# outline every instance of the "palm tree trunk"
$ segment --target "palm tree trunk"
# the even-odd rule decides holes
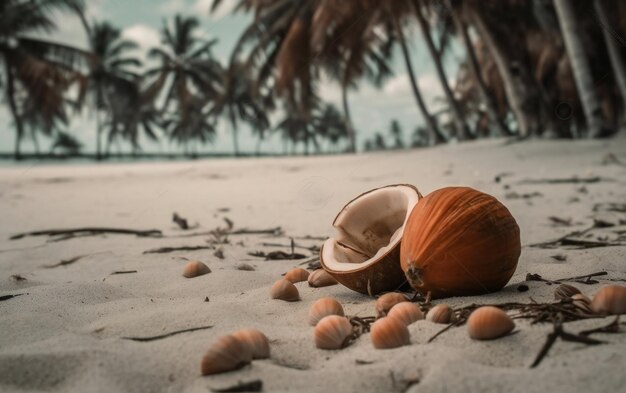
[[[96,158],[99,162],[102,158],[101,153],[101,140],[102,128],[100,116],[100,111],[96,106],[96,126],[97,128],[96,133],[97,131],[96,140]]]
[[[33,144],[35,151],[36,155],[39,156],[40,154],[40,148],[37,136],[36,130],[33,128],[31,128],[30,131],[31,140]]]
[[[582,105],[590,135],[594,137],[605,137],[612,134],[612,130],[607,127],[602,117],[600,102],[596,93],[593,78],[590,67],[589,61],[586,55],[574,9],[571,0],[554,0],[554,5],[558,18],[567,53],[569,57],[579,97]]]
[[[356,144],[356,137],[352,122],[351,117],[347,95],[347,91],[348,89],[345,83],[342,86],[342,102],[344,115],[344,119],[347,130],[350,145],[349,148],[351,153],[356,153],[357,149]]]
[[[412,90],[419,109],[425,122],[427,128],[435,140],[435,144],[447,142],[447,138],[438,128],[433,118],[428,111],[418,86],[414,73],[404,35],[396,18],[392,18],[397,36],[400,44],[408,74],[410,79]]]
[[[478,33],[490,52],[498,69],[501,79],[502,79],[507,100],[516,118],[520,137],[527,137],[535,133],[538,127],[537,120],[538,113],[531,113],[533,110],[533,105],[528,105],[531,100],[528,89],[532,87],[525,84],[523,79],[518,72],[514,73],[502,44],[489,28],[482,14],[470,6],[466,6],[466,10],[470,17]]]
[[[601,0],[594,0],[594,6],[600,23],[602,28],[601,28],[607,48],[610,60],[620,94],[622,98],[622,104],[624,107],[621,112],[626,114],[626,66],[619,49],[616,38],[612,36],[609,20],[605,7],[605,3]]]
[[[450,0],[446,0],[446,4],[450,12],[457,31],[461,35],[461,39],[467,53],[469,67],[483,101],[486,107],[487,113],[492,123],[500,134],[500,135],[505,136],[513,134],[504,121],[499,115],[494,101],[492,96],[487,89],[484,79],[483,79],[474,49],[468,33],[466,24],[462,21],[457,11],[453,9]]]
[[[18,113],[17,106],[15,99],[15,91],[14,80],[11,68],[8,62],[4,59],[5,66],[6,72],[6,76],[7,96],[11,113],[16,127],[16,133],[14,149],[14,159],[17,160],[21,159],[20,145],[23,134],[23,124],[21,119]]]
[[[239,156],[240,152],[239,154],[238,135],[238,131],[236,126],[233,126],[232,131],[233,142],[234,154],[236,157]]]
[[[439,54],[436,49],[431,36],[428,24],[423,15],[422,10],[418,2],[414,0],[413,3],[419,24],[421,32],[426,43],[427,48],[435,65],[437,75],[453,115],[456,125],[458,138],[473,138],[473,135],[466,123],[464,115],[457,101],[454,96],[447,80]]]

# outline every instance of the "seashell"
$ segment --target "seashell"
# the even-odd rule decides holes
[[[317,348],[324,349],[340,349],[346,346],[353,333],[352,326],[346,317],[335,315],[329,315],[320,320],[315,327],[314,332],[314,338]]]
[[[584,312],[588,314],[593,314],[592,307],[592,301],[585,295],[581,293],[580,293],[572,295],[571,297],[572,303],[575,307]]]
[[[437,190],[420,200],[412,211],[406,223],[401,245],[400,260],[401,265],[411,286],[423,294],[430,292],[433,298],[481,294],[500,290],[511,278],[516,268],[521,249],[519,228],[514,218],[505,206],[492,196],[467,187],[450,187]]]
[[[391,317],[384,317],[377,320],[371,325],[370,334],[372,343],[376,349],[385,349],[394,348],[410,344],[410,335],[406,324],[402,320]]]
[[[338,235],[325,241],[320,251],[321,266],[341,284],[355,291],[372,296],[387,291],[392,291],[401,286],[406,280],[403,272],[399,265],[400,245],[408,215],[421,197],[420,193],[413,185],[397,184],[374,189],[358,196],[346,204],[337,215],[332,224]]]
[[[269,358],[270,354],[270,350],[269,341],[267,337],[260,331],[256,329],[242,329],[232,334],[232,336],[236,338],[246,345],[249,349],[251,353],[253,359],[264,359]]]
[[[626,314],[626,287],[615,285],[611,285],[604,287],[597,292],[593,299],[592,308],[595,313],[602,314],[611,314],[613,315]]]
[[[419,320],[424,319],[424,316],[419,306],[416,304],[409,302],[402,302],[395,305],[391,308],[387,314],[387,316],[398,319],[404,322],[407,326]]]
[[[221,337],[213,343],[203,357],[201,363],[201,371],[202,375],[207,375],[220,373],[237,369],[246,364],[250,363],[252,359],[252,354],[249,347],[240,340],[231,335],[227,335]]]
[[[395,292],[390,292],[384,294],[377,299],[375,303],[375,307],[378,317],[386,316],[388,311],[394,306],[399,303],[408,301],[405,295]]]
[[[314,287],[322,287],[334,285],[338,283],[330,274],[323,269],[318,269],[309,274],[308,280],[309,286]]]
[[[447,304],[438,304],[429,310],[426,315],[426,320],[436,323],[446,324],[452,321],[454,316],[453,311]]]
[[[513,330],[515,325],[512,319],[503,311],[496,307],[488,306],[484,306],[477,309],[470,314],[467,323],[469,336],[474,339],[481,340],[488,340],[498,338],[507,334]]]
[[[211,273],[211,269],[207,265],[202,262],[196,261],[191,261],[186,264],[183,272],[183,276],[187,278],[191,278],[199,276],[206,274]]]
[[[308,320],[310,325],[315,326],[320,320],[326,316],[331,315],[335,315],[344,316],[344,312],[343,308],[339,302],[332,298],[326,297],[318,300],[313,304],[309,310]]]
[[[574,295],[579,294],[581,293],[579,289],[571,285],[565,284],[560,284],[559,286],[555,288],[554,293],[554,298],[557,300],[562,300],[571,298]]]
[[[300,268],[293,268],[286,273],[284,277],[287,280],[293,283],[299,282],[307,280],[309,276],[309,272],[304,269]]]
[[[277,299],[287,301],[296,301],[300,300],[300,296],[297,288],[289,281],[285,279],[280,279],[274,283],[270,289],[270,294],[272,299]]]

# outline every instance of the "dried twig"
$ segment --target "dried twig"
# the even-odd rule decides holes
[[[199,327],[191,328],[175,331],[160,335],[155,336],[141,337],[122,337],[122,339],[130,340],[135,341],[142,342],[146,342],[158,340],[170,337],[179,334],[196,331],[201,330],[209,329],[213,327],[212,325],[203,326]]]
[[[191,246],[169,247],[163,247],[144,251],[142,254],[152,254],[169,253],[177,251],[194,251],[201,250],[214,249],[215,247],[211,245],[206,246],[205,244],[200,246]]]
[[[24,295],[28,295],[28,293],[19,293],[21,294],[16,294],[6,295],[0,296],[0,301],[4,301],[20,296]]]
[[[175,212],[176,213],[173,213],[172,221],[178,225],[180,229],[184,230],[188,230],[189,229],[188,220],[180,216]]]
[[[254,380],[247,382],[239,382],[235,385],[223,388],[211,388],[212,392],[221,393],[252,392],[261,392],[263,388],[263,384],[262,380]]]
[[[558,338],[560,338],[564,341],[567,341],[581,343],[588,345],[597,345],[605,342],[590,338],[586,336],[573,334],[564,331],[561,320],[556,320],[554,323],[554,327],[552,332],[548,334],[547,339],[533,362],[530,366],[530,368],[534,368],[538,366],[545,357]]]
[[[575,282],[588,285],[599,283],[597,280],[592,280],[591,277],[595,277],[604,276],[608,275],[608,272],[604,271],[592,273],[589,274],[571,277],[557,279],[555,280],[544,279],[541,275],[537,274],[528,273],[526,276],[526,281],[539,281],[544,282],[550,284],[556,284],[564,282]]]
[[[48,265],[43,266],[43,267],[48,268],[54,268],[62,266],[66,266],[74,263],[83,258],[87,256],[88,255],[78,255],[80,256],[73,257],[66,260],[62,260],[56,264]]]
[[[619,322],[619,316],[616,317],[612,322],[607,325],[595,328],[584,330],[578,333],[583,336],[588,336],[595,333],[621,333],[620,326],[624,324]]]
[[[128,274],[137,273],[137,270],[128,270],[126,271],[115,271],[111,273],[111,275]]]
[[[135,235],[139,237],[155,237],[157,238],[162,237],[162,232],[156,229],[150,230],[138,230],[119,228],[93,227],[86,227],[84,228],[62,229],[45,230],[22,233],[14,235],[9,238],[11,240],[15,240],[30,236],[48,236],[53,237],[66,235],[68,239],[73,237],[82,236],[95,236],[103,234],[120,234]]]
[[[600,176],[592,176],[594,177],[579,178],[581,177],[559,178],[531,179],[525,179],[518,182],[520,184],[584,184],[595,183],[603,181],[614,181],[613,179],[598,177]]]

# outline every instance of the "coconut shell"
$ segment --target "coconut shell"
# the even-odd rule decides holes
[[[430,292],[433,298],[482,294],[500,290],[509,280],[515,271],[521,250],[519,227],[508,209],[494,197],[476,190],[464,187],[450,187],[435,191],[420,200],[412,211],[406,224],[401,246],[401,266],[411,286],[423,294]]]
[[[399,289],[406,281],[405,275],[399,264],[400,254],[400,241],[384,253],[376,256],[376,261],[366,266],[347,271],[334,270],[324,259],[324,247],[334,247],[333,238],[325,242],[320,251],[320,260],[322,268],[341,284],[355,291],[372,296],[384,292],[389,292]],[[352,203],[365,196],[378,190],[405,187],[414,192],[417,199],[423,197],[415,186],[404,184],[395,184],[371,190],[358,196],[346,204],[333,221],[333,226],[337,227],[341,216],[350,210]],[[366,231],[378,232],[383,231],[385,226],[380,222],[373,221]],[[367,251],[371,254],[375,254],[380,244],[372,244]],[[352,249],[347,244],[341,244],[340,246]],[[408,216],[412,205],[406,213]]]
[[[405,275],[399,264],[400,252],[400,247],[396,246],[388,254],[381,256],[377,262],[359,269],[348,271],[334,271],[325,265],[323,257],[320,259],[321,265],[332,277],[340,283],[348,288],[361,293],[372,296],[380,293],[392,291],[398,289],[406,280]],[[323,245],[319,255],[323,255]]]

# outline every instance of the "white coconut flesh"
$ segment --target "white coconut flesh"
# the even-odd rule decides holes
[[[374,263],[391,250],[400,242],[406,222],[411,211],[418,201],[419,197],[417,191],[412,187],[400,185],[376,189],[357,198],[344,207],[335,220],[333,224],[337,231],[336,236],[325,241],[322,253],[322,258],[326,267],[334,271],[351,271],[360,269]]]

